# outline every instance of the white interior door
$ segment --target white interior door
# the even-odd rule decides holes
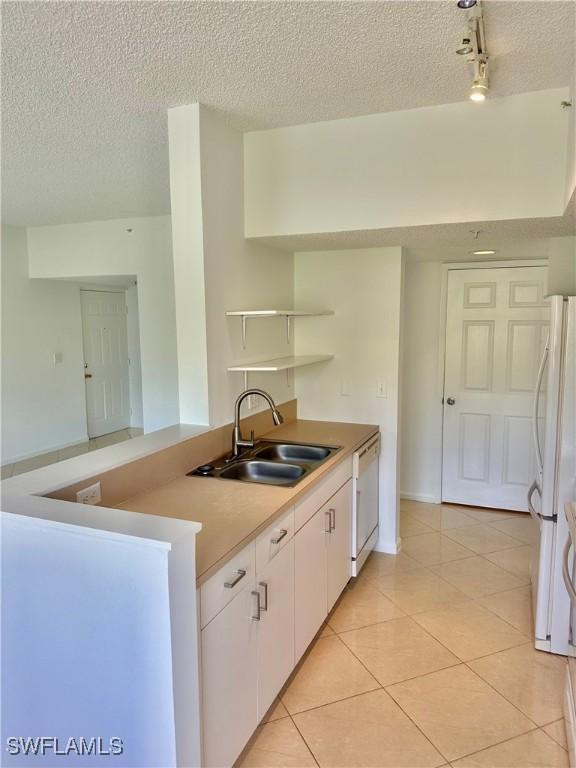
[[[448,279],[444,403],[442,500],[457,503],[525,511],[527,491],[535,475],[535,459],[531,434],[531,415],[535,382],[548,328],[549,310],[544,300],[546,267],[521,267],[450,270]]]
[[[124,292],[81,291],[81,297],[85,370],[88,433],[91,438],[126,428],[129,424],[130,415],[129,392],[129,367],[127,339],[126,301]]]

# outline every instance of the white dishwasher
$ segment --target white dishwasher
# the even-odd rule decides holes
[[[378,500],[380,435],[371,438],[354,453],[353,460],[353,510],[352,533],[352,576],[357,576],[376,543],[378,536],[379,505]]]

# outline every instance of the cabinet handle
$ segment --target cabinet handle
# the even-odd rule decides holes
[[[263,588],[264,592],[264,600],[263,604],[260,605],[260,609],[264,611],[268,611],[268,586],[267,582],[262,581],[258,584]]]
[[[330,508],[332,509],[329,509],[330,517],[330,530],[331,532],[335,530],[336,526],[336,511],[334,508]]]
[[[251,593],[252,596],[256,598],[256,607],[255,612],[251,614],[251,619],[256,621],[260,621],[261,617],[260,592],[257,590],[253,590]]]
[[[273,544],[277,544],[281,542],[284,537],[289,533],[286,529],[281,529],[279,535],[271,539],[271,543]]]
[[[224,587],[230,589],[236,586],[241,579],[245,577],[247,571],[243,569],[239,569],[234,572],[235,576],[230,580],[224,583]]]
[[[327,523],[328,527],[324,529],[326,533],[331,533],[332,531],[332,525],[331,521],[332,519],[330,510],[325,510],[325,514],[327,518]]]

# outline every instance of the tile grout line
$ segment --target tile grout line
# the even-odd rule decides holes
[[[440,755],[445,760],[449,760],[446,756],[431,740],[427,735],[404,709],[391,695],[387,690],[385,686],[380,683],[380,681],[376,679],[371,671],[366,666],[362,660],[341,640],[341,641],[358,661],[369,673],[376,681],[379,686],[396,705],[422,735],[426,740]],[[356,698],[357,696],[361,696],[371,692],[370,690],[361,694],[357,694],[354,696],[347,698]],[[421,675],[411,679],[416,679],[423,676]],[[383,624],[388,622],[379,622]]]

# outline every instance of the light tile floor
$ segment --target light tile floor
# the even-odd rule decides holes
[[[88,440],[90,441],[60,450],[42,454],[11,464],[3,465],[0,469],[0,479],[5,479],[46,466],[105,447],[128,440],[143,434],[143,430],[138,428],[129,428],[112,433]]]
[[[237,763],[237,767],[268,766],[367,768],[436,768],[451,765],[455,768],[567,768],[568,760],[562,710],[564,658],[535,651],[531,642],[532,623],[529,578],[530,545],[534,536],[532,522],[527,515],[403,501],[401,515],[402,552],[398,557],[373,553],[358,579],[352,580],[311,647]]]

